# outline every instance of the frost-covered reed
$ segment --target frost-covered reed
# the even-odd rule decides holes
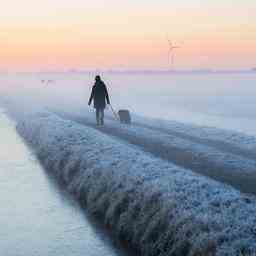
[[[247,196],[229,186],[214,181],[152,156],[135,147],[103,134],[99,131],[58,117],[49,113],[42,113],[27,116],[20,119],[17,128],[19,132],[32,147],[47,170],[51,171],[65,183],[69,191],[73,193],[88,210],[102,219],[108,227],[112,229],[116,237],[124,241],[131,247],[137,250],[143,255],[181,255],[233,255],[256,255],[256,201],[254,197]]]

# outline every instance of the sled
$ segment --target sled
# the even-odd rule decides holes
[[[118,113],[119,118],[121,123],[130,124],[131,124],[131,116],[129,110],[119,110]]]
[[[131,124],[131,118],[130,111],[125,109],[117,111],[119,112],[117,114],[116,112],[110,104],[111,108],[111,109],[115,117],[119,122],[120,120],[120,123],[129,124]]]

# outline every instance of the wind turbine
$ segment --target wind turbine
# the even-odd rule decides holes
[[[167,35],[168,46],[169,44],[168,59],[168,65],[171,65],[172,69],[174,65],[174,51],[179,48],[180,48],[180,47],[173,44],[172,42],[168,37]]]

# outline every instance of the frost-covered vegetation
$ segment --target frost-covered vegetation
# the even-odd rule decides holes
[[[19,118],[17,130],[32,146],[38,157],[46,168],[57,176],[66,184],[69,191],[73,193],[88,210],[102,218],[107,226],[111,228],[118,238],[124,241],[143,255],[256,255],[256,232],[255,228],[256,220],[255,212],[256,208],[256,198],[244,195],[229,186],[211,180],[152,156],[135,147],[103,134],[91,128],[79,125],[71,121],[64,120],[50,113],[43,113]]]
[[[255,160],[256,156],[255,149],[256,151],[256,136],[248,135],[234,131],[214,128],[216,127],[199,126],[188,124],[183,123],[169,120],[169,121],[165,120],[139,117],[136,116],[135,119],[138,124],[146,125],[151,128],[161,129],[159,130],[166,131],[176,133],[176,135],[182,136],[185,138],[194,138],[194,140],[200,141],[214,146],[219,145],[223,145],[225,142],[225,146],[230,145],[229,150],[233,148],[233,152],[241,150],[247,151],[247,156],[252,156]],[[251,150],[251,152],[248,151]]]
[[[256,157],[255,152],[251,149],[246,149],[243,147],[238,147],[231,142],[226,142],[224,130],[223,141],[221,131],[219,131],[219,139],[206,139],[197,135],[188,132],[188,126],[186,132],[182,132],[182,129],[172,127],[171,129],[168,125],[157,126],[153,120],[151,125],[147,120],[144,124],[144,118],[137,118],[136,122],[131,126],[121,125],[115,120],[108,120],[106,126],[100,131],[126,141],[141,148],[145,151],[149,152],[156,156],[169,161],[175,164],[202,174],[223,182],[230,184],[242,191],[256,194],[256,189],[255,185],[256,181],[255,169],[256,163]],[[95,117],[84,111],[71,111],[67,112],[59,111],[57,114],[64,118],[75,121],[84,125],[95,127]],[[200,131],[199,127],[194,127],[194,130]],[[250,143],[256,147],[256,143]]]

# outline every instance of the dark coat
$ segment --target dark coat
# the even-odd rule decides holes
[[[93,87],[92,90],[91,95],[89,101],[89,105],[90,105],[92,100],[94,100],[94,108],[99,109],[104,109],[106,106],[106,100],[108,104],[110,104],[108,92],[106,86],[103,81],[97,81]]]

